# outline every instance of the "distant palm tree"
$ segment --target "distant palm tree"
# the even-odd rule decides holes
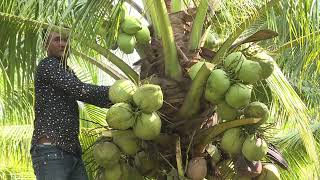
[[[99,0],[95,1],[75,0],[71,1],[59,0],[37,0],[12,0],[0,2],[0,58],[1,62],[0,97],[1,102],[0,145],[0,179],[34,179],[29,153],[32,132],[33,114],[33,76],[37,62],[44,56],[41,34],[43,28],[51,28],[69,31],[61,26],[67,24],[70,28],[74,54],[70,58],[71,66],[82,81],[101,84],[111,84],[114,79],[128,78],[134,81],[139,81],[138,71],[133,69],[133,56],[123,55],[119,50],[113,51],[109,50],[114,44],[118,33],[120,18],[120,7],[124,0]],[[210,28],[225,39],[212,62],[219,62],[235,40],[247,37],[263,29],[270,29],[277,32],[280,36],[258,43],[272,55],[278,64],[272,76],[266,81],[271,93],[269,103],[272,113],[271,121],[276,125],[267,131],[268,140],[277,145],[288,162],[290,170],[281,170],[282,179],[318,179],[320,170],[319,161],[319,132],[320,126],[318,113],[320,108],[319,77],[320,64],[319,57],[319,2],[315,0],[297,1],[289,0],[285,2],[278,0],[265,1],[255,0],[223,1],[209,0],[209,9],[205,23],[200,21],[199,27]],[[163,24],[168,16],[166,11],[174,12],[184,7],[199,6],[200,0],[187,1],[175,0],[143,0],[144,7],[139,7],[133,0],[126,0],[127,5],[147,18],[147,22],[152,26],[154,38],[162,39],[162,47],[157,51],[165,56],[158,69],[149,71],[147,61],[152,57],[140,47],[136,48],[142,60],[140,75],[141,79],[146,78],[150,75],[155,74],[177,80],[181,79],[183,69],[178,62],[181,54],[170,34],[171,24]],[[105,110],[94,106],[81,104],[81,141],[84,149],[89,148],[98,137],[99,127],[105,126]],[[91,167],[93,158],[89,155],[84,157],[85,161],[89,164],[88,171],[92,180],[95,174],[95,168]],[[164,2],[168,6],[172,3],[171,10],[161,8]],[[196,32],[192,38],[198,45],[199,39]],[[196,10],[206,14],[207,8]],[[205,29],[199,28],[200,36]],[[188,46],[193,47],[192,43],[186,42]],[[215,4],[220,1],[219,9]],[[179,46],[182,51],[187,47]],[[188,54],[187,58],[191,57],[192,53]]]

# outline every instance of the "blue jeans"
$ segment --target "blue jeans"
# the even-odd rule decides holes
[[[42,145],[34,145],[31,149],[31,154],[33,167],[35,175],[37,180],[88,180],[88,176],[83,162],[82,158],[69,153],[62,150],[53,145],[46,145],[40,144]]]

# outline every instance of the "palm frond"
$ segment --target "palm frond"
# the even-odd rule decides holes
[[[317,168],[313,167],[312,161],[309,157],[301,136],[299,132],[299,129],[295,128],[287,128],[286,130],[278,133],[272,140],[273,143],[279,147],[282,151],[282,153],[288,162],[289,166],[289,171],[282,170],[281,173],[283,179],[316,179],[318,176],[317,172]],[[320,124],[318,123],[311,125],[311,129],[316,141],[316,146],[317,148],[315,153],[319,152],[320,144]]]
[[[276,121],[277,127],[282,129],[286,127],[293,128],[297,129],[304,145],[305,146],[308,158],[311,160],[310,164],[313,168],[317,170],[316,173],[320,170],[318,169],[319,165],[317,149],[317,145],[313,136],[312,131],[310,126],[310,122],[309,111],[304,103],[296,93],[278,67],[276,65],[273,75],[267,79],[267,81],[272,91],[274,97],[273,102],[280,105],[282,112],[278,114],[283,114],[284,117],[288,117],[283,121]]]

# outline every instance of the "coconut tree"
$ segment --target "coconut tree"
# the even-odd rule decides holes
[[[317,113],[319,96],[316,92],[318,73],[317,51],[318,33],[318,1],[297,2],[293,1],[283,2],[275,0],[263,2],[251,0],[238,2],[206,0],[190,1],[173,0],[169,1],[149,0],[142,1],[143,6],[132,1],[109,1],[23,1],[5,1],[0,5],[1,41],[0,51],[2,72],[2,109],[1,144],[5,155],[1,160],[1,176],[5,178],[16,177],[32,178],[28,149],[32,126],[33,113],[32,109],[33,91],[32,87],[33,73],[37,60],[42,56],[40,35],[43,28],[51,28],[71,34],[73,45],[72,65],[82,80],[95,83],[112,79],[128,79],[137,84],[151,83],[161,86],[164,96],[165,103],[159,111],[163,123],[162,134],[152,142],[146,144],[158,157],[159,166],[155,170],[157,177],[185,177],[188,163],[195,157],[207,156],[205,151],[207,144],[220,142],[222,133],[233,127],[247,127],[251,124],[258,123],[259,119],[243,119],[217,124],[213,105],[204,100],[204,89],[212,67],[219,68],[230,53],[255,47],[272,55],[277,63],[271,76],[265,80],[254,84],[255,89],[262,89],[258,100],[266,103],[270,111],[269,126],[263,126],[259,131],[269,143],[275,145],[289,164],[290,170],[280,170],[283,178],[294,177],[300,179],[307,176],[313,178],[318,176],[318,121]],[[108,138],[113,135],[105,123],[106,110],[96,108],[92,106],[81,105],[82,130],[81,137],[90,176],[94,177],[98,173],[97,165],[92,156],[92,146],[101,135]],[[132,11],[136,11],[141,14],[139,21],[145,20],[151,35],[150,44],[136,44],[134,47],[140,57],[139,61],[132,60],[132,56],[124,54],[125,49],[115,50],[122,30],[123,12],[123,3]],[[231,162],[226,154],[216,168],[209,168],[208,174],[225,177],[233,173]],[[192,81],[188,74],[188,69],[202,59],[211,63],[202,65]],[[211,32],[215,32],[219,41],[209,49],[205,42]],[[195,166],[198,168],[206,165],[202,158],[203,165]],[[63,24],[68,24],[70,28],[63,28]],[[140,67],[139,71],[131,67]]]

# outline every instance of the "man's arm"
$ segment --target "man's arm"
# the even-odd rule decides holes
[[[64,91],[71,96],[72,96],[77,100],[81,101],[101,107],[107,107],[111,103],[108,97],[109,86],[98,86],[85,83],[81,82],[77,77],[68,71],[60,64],[58,60],[54,59],[45,59],[38,65],[37,74],[39,78],[55,87],[60,89]]]

